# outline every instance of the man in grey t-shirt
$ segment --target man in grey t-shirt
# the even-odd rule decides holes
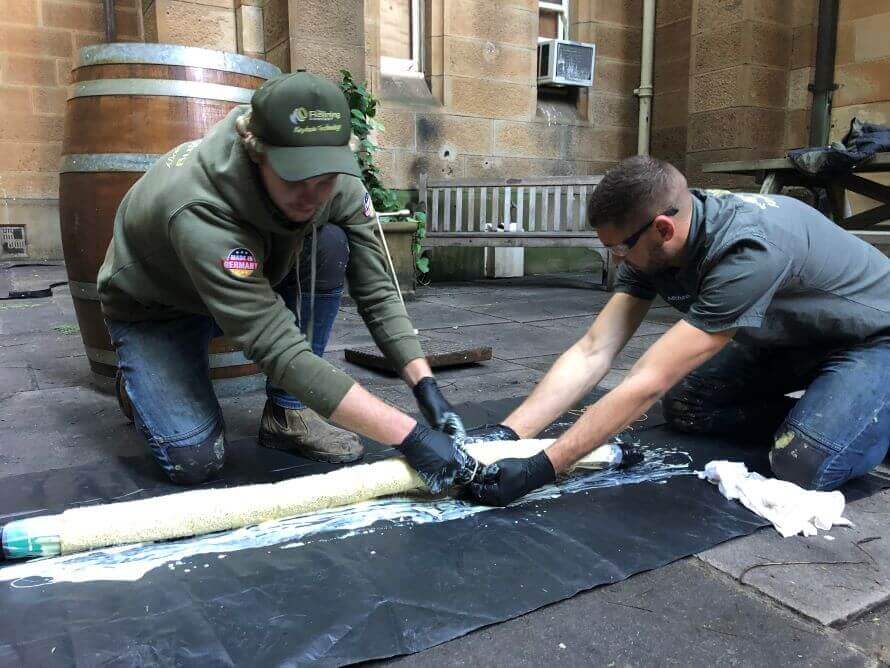
[[[524,403],[500,424],[469,432],[480,439],[532,438],[599,383],[658,295],[685,315],[641,357],[621,384],[589,408],[574,426],[541,454],[531,459],[505,459],[487,468],[471,491],[479,502],[505,504],[543,484],[632,422],[662,396],[668,424],[683,431],[735,435],[771,441],[770,461],[775,475],[810,489],[832,489],[871,470],[886,456],[890,442],[890,259],[801,202],[787,197],[688,189],[684,176],[670,164],[648,157],[634,157],[611,169],[592,195],[588,210],[591,224],[621,263],[616,292],[585,336],[561,356]],[[797,390],[807,390],[799,401],[785,396]]]

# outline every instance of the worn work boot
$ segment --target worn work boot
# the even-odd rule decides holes
[[[259,445],[270,448],[291,451],[313,460],[334,463],[352,462],[361,458],[364,450],[357,435],[329,424],[310,408],[294,409],[285,409],[267,400],[264,409],[258,439]]]

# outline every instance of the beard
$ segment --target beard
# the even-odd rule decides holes
[[[671,267],[671,261],[663,246],[659,245],[650,250],[646,261],[644,265],[637,267],[644,273],[654,275],[662,272]]]

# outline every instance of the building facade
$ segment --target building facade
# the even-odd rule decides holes
[[[180,44],[242,53],[272,62],[285,71],[305,69],[338,79],[342,68],[365,80],[381,101],[378,163],[389,188],[413,189],[421,172],[436,178],[597,174],[636,152],[643,0],[115,0],[117,39]],[[651,152],[678,165],[695,185],[752,188],[751,178],[702,174],[704,162],[775,157],[807,142],[815,51],[818,0],[657,0]],[[29,255],[58,257],[58,167],[68,76],[76,48],[105,40],[102,3],[97,0],[0,0],[0,99],[8,117],[0,132],[0,225],[28,224]],[[881,0],[841,0],[832,137],[842,135],[853,114],[884,124],[890,121],[890,7]],[[597,45],[593,87],[560,89],[536,85],[538,39],[560,37]]]

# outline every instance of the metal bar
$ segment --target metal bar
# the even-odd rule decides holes
[[[875,181],[869,180],[853,174],[843,179],[843,184],[847,189],[884,203],[890,203],[890,187]]]
[[[811,110],[809,146],[823,146],[827,144],[829,136],[832,94],[835,89],[834,74],[837,39],[838,9],[838,0],[819,0],[814,81],[811,89],[813,96]]]
[[[890,220],[890,204],[885,204],[843,219],[839,221],[842,227],[846,229],[859,229],[866,228],[886,220]]]
[[[59,169],[60,173],[97,172],[145,172],[160,158],[162,154],[139,154],[116,153],[112,154],[71,154],[62,156]]]
[[[74,68],[94,65],[123,63],[185,66],[212,69],[269,79],[281,74],[281,69],[267,62],[241,55],[194,47],[164,44],[116,43],[94,45],[81,48],[75,61]]]
[[[209,99],[239,103],[249,103],[255,90],[245,88],[211,83],[192,81],[149,79],[105,79],[80,82],[73,86],[68,99],[98,96],[128,96],[133,95],[179,97]]]

